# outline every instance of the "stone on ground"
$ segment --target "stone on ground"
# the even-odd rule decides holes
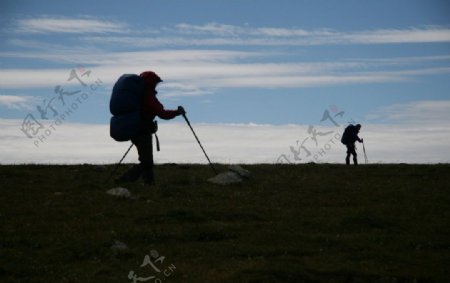
[[[131,198],[131,193],[125,188],[121,187],[118,187],[111,189],[106,192],[107,194],[118,197],[127,198]]]
[[[112,251],[116,254],[120,253],[121,252],[125,252],[129,250],[128,246],[124,243],[120,241],[116,240],[115,241],[111,247],[110,247]]]
[[[222,185],[226,185],[231,184],[238,183],[242,182],[242,179],[239,174],[236,173],[231,171],[227,171],[219,174],[212,178],[208,179],[209,182]]]

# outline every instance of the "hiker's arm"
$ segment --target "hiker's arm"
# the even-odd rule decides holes
[[[156,97],[152,97],[148,98],[145,102],[144,108],[144,112],[149,114],[150,115],[155,115],[162,119],[167,120],[173,119],[175,117],[179,115],[179,114],[178,110],[165,110],[162,104],[158,101]]]
[[[155,107],[155,112],[154,112],[158,117],[162,119],[169,120],[174,118],[179,115],[179,112],[176,110],[165,110],[162,104],[159,103],[159,106]]]

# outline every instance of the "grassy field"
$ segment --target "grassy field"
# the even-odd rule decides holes
[[[156,167],[157,184],[147,188],[140,183],[124,186],[134,195],[132,199],[116,198],[104,192],[116,186],[111,182],[104,182],[113,166],[80,165],[76,166],[48,166],[40,165],[0,166],[0,282],[252,282],[450,282],[450,165],[370,165],[355,167],[307,164],[303,165],[253,165],[244,167],[252,172],[252,177],[240,184],[224,186],[210,184],[206,180],[213,175],[209,167],[198,165],[160,165]],[[128,246],[122,249],[111,248],[117,240]],[[221,172],[226,166],[219,166]]]

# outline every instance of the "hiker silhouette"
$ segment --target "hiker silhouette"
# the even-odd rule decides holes
[[[154,164],[153,157],[153,145],[152,134],[155,134],[157,130],[157,124],[154,118],[158,117],[165,120],[169,120],[174,118],[177,116],[185,114],[185,109],[179,105],[177,110],[166,110],[157,98],[156,95],[157,94],[156,87],[162,80],[157,74],[151,71],[145,71],[139,75],[143,82],[144,86],[143,90],[144,90],[142,105],[140,105],[140,120],[138,123],[136,132],[131,138],[132,143],[136,146],[139,158],[139,164],[134,166],[122,175],[116,182],[133,182],[142,177],[146,184],[154,184],[154,175],[153,168]]]
[[[347,153],[346,158],[345,160],[347,165],[350,165],[350,157],[352,154],[354,164],[356,165],[358,164],[355,143],[357,141],[361,143],[363,142],[363,139],[360,139],[358,135],[361,128],[361,124],[354,125],[350,124],[350,125],[346,127],[342,136],[341,142],[347,147]]]

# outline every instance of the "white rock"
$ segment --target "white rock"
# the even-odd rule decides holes
[[[111,247],[112,250],[117,252],[120,251],[124,251],[128,250],[128,246],[124,243],[120,241],[116,240],[112,246]]]
[[[219,174],[212,178],[208,179],[208,181],[216,184],[226,185],[229,184],[238,183],[242,182],[242,178],[237,173],[229,171],[227,171]]]
[[[118,197],[129,198],[131,197],[131,193],[126,188],[120,187],[116,187],[118,188],[114,188],[107,191],[106,193],[110,195]]]
[[[246,178],[250,177],[251,173],[251,172],[243,168],[239,165],[230,165],[229,168],[229,170],[234,172],[241,176]]]

